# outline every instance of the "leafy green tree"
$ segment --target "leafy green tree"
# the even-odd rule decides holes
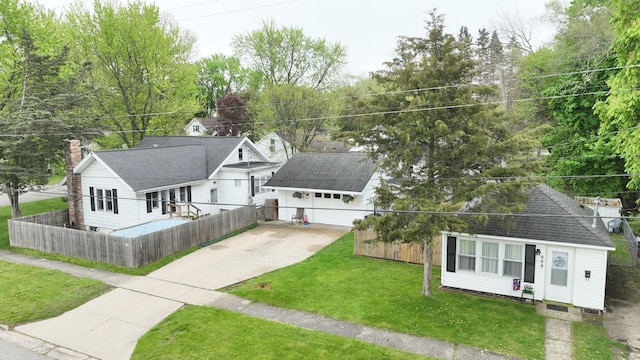
[[[293,27],[278,27],[273,20],[262,22],[261,28],[243,35],[234,36],[232,43],[236,56],[246,63],[249,68],[260,73],[265,84],[287,84],[302,85],[314,89],[322,89],[335,83],[346,60],[346,49],[338,43],[330,43],[323,39],[316,39],[306,36],[301,28]]]
[[[135,0],[124,6],[100,0],[94,0],[92,12],[77,2],[66,15],[68,26],[68,36],[73,39],[74,60],[79,64],[88,63],[92,65],[88,82],[94,95],[93,104],[103,126],[111,132],[116,134],[124,145],[131,147],[138,143],[146,134],[174,134],[183,128],[185,118],[190,118],[197,109],[195,67],[189,62],[195,40],[192,36],[162,18],[158,6]]]
[[[640,147],[640,129],[639,125],[640,101],[640,51],[640,23],[637,18],[640,11],[640,0],[611,0],[610,5],[613,12],[611,22],[615,36],[611,49],[613,50],[617,65],[621,68],[607,80],[610,90],[606,99],[597,103],[595,108],[602,121],[599,132],[603,135],[613,134],[613,143],[615,151],[619,153],[624,162],[626,172],[632,176],[627,186],[631,189],[640,189]]]
[[[394,59],[387,63],[387,69],[376,73],[375,78],[388,92],[376,97],[377,110],[385,115],[367,117],[363,123],[364,129],[357,141],[366,147],[377,162],[381,171],[393,180],[385,181],[376,189],[375,208],[389,210],[379,217],[375,216],[354,222],[357,228],[374,227],[380,241],[418,242],[424,244],[425,258],[423,295],[431,296],[431,262],[433,239],[443,230],[461,231],[469,230],[467,218],[447,214],[458,211],[471,200],[482,198],[479,208],[493,212],[508,213],[522,204],[521,181],[507,180],[510,176],[527,174],[524,168],[505,166],[519,144],[509,140],[509,135],[503,124],[503,113],[494,105],[481,104],[480,98],[495,91],[495,87],[474,84],[478,69],[468,32],[463,29],[458,37],[445,33],[443,16],[432,12],[426,28],[426,37],[403,37],[399,40]]]
[[[305,152],[313,140],[324,128],[326,122],[326,118],[336,113],[338,102],[332,99],[329,94],[325,94],[306,86],[290,84],[268,85],[261,99],[262,103],[257,107],[259,110],[257,118],[276,125],[272,128],[284,142],[287,159],[299,151]]]
[[[247,64],[250,69],[261,75],[263,83],[259,93],[250,100],[248,105],[252,110],[254,120],[259,118],[262,124],[256,124],[256,130],[263,133],[274,131],[292,147],[287,149],[287,157],[297,151],[305,151],[309,144],[320,131],[324,130],[327,116],[336,115],[336,101],[323,99],[329,96],[330,89],[335,85],[346,58],[346,49],[338,43],[329,43],[323,39],[316,39],[306,36],[300,27],[277,27],[273,20],[263,22],[261,28],[248,34],[235,36],[232,44],[238,57]]]
[[[236,94],[241,93],[249,89],[251,77],[251,73],[248,69],[243,67],[237,57],[229,56],[222,54],[214,54],[209,57],[199,61],[197,65],[199,69],[197,75],[197,83],[199,88],[201,101],[205,103],[206,112],[205,116],[212,117],[218,111],[218,100],[227,95],[234,93]]]
[[[600,118],[594,113],[593,108],[596,102],[605,100],[608,88],[606,81],[614,72],[615,60],[608,49],[614,37],[610,23],[611,12],[607,6],[608,0],[573,1],[567,8],[556,2],[549,5],[555,14],[556,23],[560,24],[551,56],[546,59],[550,67],[549,72],[557,74],[545,81],[545,88],[542,93],[553,120],[553,128],[541,141],[551,151],[548,157],[550,169],[549,176],[563,176],[549,182],[574,194],[600,195],[621,198],[625,209],[635,208],[636,197],[627,192],[628,177],[599,177],[579,178],[571,176],[596,175],[611,175],[624,173],[624,162],[615,151],[611,136],[597,136],[601,123]]]
[[[86,125],[79,113],[73,111],[82,106],[86,98],[80,90],[79,78],[84,74],[72,72],[68,65],[68,50],[53,35],[60,29],[54,14],[34,5],[13,0],[0,0],[0,77],[0,180],[2,191],[8,193],[13,217],[21,216],[19,197],[24,191],[46,185],[48,178],[48,167],[60,160],[63,140],[71,135],[82,136]]]

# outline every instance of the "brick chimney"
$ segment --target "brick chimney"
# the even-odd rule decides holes
[[[67,182],[67,187],[69,210],[69,215],[70,227],[77,229],[84,230],[84,222],[82,194],[81,174],[73,174],[74,167],[78,165],[82,159],[81,148],[81,141],[76,139],[67,139],[65,142],[65,167]]]

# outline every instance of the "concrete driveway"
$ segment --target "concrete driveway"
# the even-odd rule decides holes
[[[207,305],[221,295],[216,289],[240,282],[270,271],[302,261],[349,231],[349,228],[317,225],[300,226],[283,223],[265,223],[257,228],[201,249],[178,260],[144,277],[132,277],[112,291],[58,317],[15,327],[16,331],[98,359],[113,360],[129,359],[139,338],[164,318],[186,304]]]
[[[253,230],[238,235],[219,243],[208,246],[194,253],[180,259],[148,275],[147,277],[191,286],[210,290],[214,290],[243,281],[261,274],[299,262],[305,259],[347,232],[349,228],[314,225],[273,225],[266,223]]]

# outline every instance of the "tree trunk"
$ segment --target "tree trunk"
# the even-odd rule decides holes
[[[425,240],[423,244],[424,248],[424,277],[422,294],[426,296],[432,296],[432,290],[431,286],[432,276],[432,260],[433,250],[431,246],[431,241]]]
[[[17,218],[21,217],[21,211],[19,203],[19,190],[12,189],[6,194],[8,195],[11,206],[12,218]]]

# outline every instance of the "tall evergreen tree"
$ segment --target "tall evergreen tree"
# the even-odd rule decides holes
[[[84,133],[83,117],[73,114],[73,110],[81,107],[87,99],[80,91],[79,79],[84,74],[72,72],[68,65],[68,49],[50,36],[58,30],[53,14],[31,5],[12,0],[0,0],[0,30],[3,39],[0,43],[0,179],[2,191],[7,193],[11,204],[13,218],[21,215],[19,197],[24,191],[46,185],[48,178],[48,167],[60,159],[63,139],[73,135],[80,136]]]
[[[469,201],[482,197],[482,205],[493,212],[508,213],[520,199],[520,182],[504,180],[510,175],[523,174],[522,169],[503,166],[513,153],[516,143],[508,141],[509,135],[503,125],[503,113],[495,106],[480,103],[480,98],[495,91],[495,87],[474,84],[478,69],[468,31],[463,27],[458,37],[445,33],[443,16],[432,12],[426,28],[426,37],[402,37],[398,43],[395,59],[387,63],[387,69],[375,74],[376,81],[387,89],[386,94],[376,97],[377,108],[386,115],[367,117],[363,125],[365,129],[357,140],[368,149],[372,158],[379,164],[380,170],[392,180],[385,181],[376,189],[375,208],[390,210],[380,217],[372,217],[356,222],[357,229],[373,226],[381,241],[423,242],[425,251],[425,268],[423,294],[431,296],[431,270],[432,240],[443,230],[465,230],[469,224],[461,217],[446,214],[458,211]],[[485,181],[489,176],[495,181]]]

